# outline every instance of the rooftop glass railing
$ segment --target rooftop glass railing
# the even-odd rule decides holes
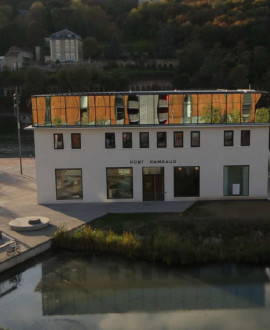
[[[240,124],[269,123],[269,105],[267,92],[251,91],[212,91],[194,92],[190,91],[164,92],[99,93],[93,94],[89,93],[79,94],[38,95],[32,97],[32,110],[33,126],[37,127],[58,126],[100,126],[143,125],[185,125],[208,124]]]

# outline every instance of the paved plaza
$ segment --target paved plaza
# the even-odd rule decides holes
[[[35,159],[31,158],[24,158],[22,161],[23,175],[20,174],[20,168],[19,159],[15,158],[4,158],[0,160],[0,231],[3,231],[4,241],[8,238],[18,240],[21,245],[21,252],[28,250],[48,241],[52,238],[53,234],[58,227],[70,230],[89,222],[96,218],[108,213],[133,213],[156,212],[182,212],[194,202],[171,202],[117,203],[76,203],[54,204],[38,205],[36,193],[36,180]],[[8,224],[10,220],[28,216],[33,216],[46,217],[50,219],[50,225],[43,229],[37,231],[25,232],[17,232],[12,230]],[[0,249],[0,263],[7,259],[5,251]]]

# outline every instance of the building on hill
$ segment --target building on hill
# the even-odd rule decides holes
[[[53,33],[50,38],[50,51],[51,61],[54,62],[58,61],[59,62],[77,62],[82,60],[82,38],[78,35],[72,32],[67,29],[63,29],[63,30]]]
[[[170,91],[87,93],[40,95],[32,96],[32,107],[33,123],[30,128],[34,130],[37,174],[38,203],[85,202],[106,202],[163,200],[168,201],[220,199],[251,199],[268,197],[269,123],[268,93],[251,90],[217,90],[215,91]]]
[[[10,70],[16,70],[29,66],[33,61],[33,54],[18,47],[14,46],[11,46],[5,56],[3,62],[1,66]]]

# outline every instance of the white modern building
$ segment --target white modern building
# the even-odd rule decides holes
[[[269,110],[267,102],[267,93],[263,92],[242,91],[188,91],[101,93],[42,95],[32,96],[33,121],[37,174],[38,203],[86,202],[149,201],[161,200],[168,201],[220,199],[264,199],[268,197],[269,119]]]

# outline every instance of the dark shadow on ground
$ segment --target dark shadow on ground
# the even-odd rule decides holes
[[[103,203],[84,203],[50,204],[44,204],[43,206],[48,208],[54,211],[62,213],[68,216],[73,217],[84,222],[89,222],[108,213],[165,213],[181,213],[195,202],[166,202],[137,202]]]
[[[4,186],[8,186],[17,187],[18,189],[22,188],[24,190],[34,192],[36,191],[36,189],[29,186],[28,187],[28,182],[25,182],[25,180],[29,180],[29,177],[25,178],[22,176],[12,174],[5,172],[1,172],[0,175],[0,183],[4,185]],[[30,180],[33,181],[35,180]]]
[[[16,213],[12,212],[9,210],[3,207],[0,207],[0,217],[3,217],[11,220],[16,218],[18,217]],[[1,197],[1,193],[0,195]]]

